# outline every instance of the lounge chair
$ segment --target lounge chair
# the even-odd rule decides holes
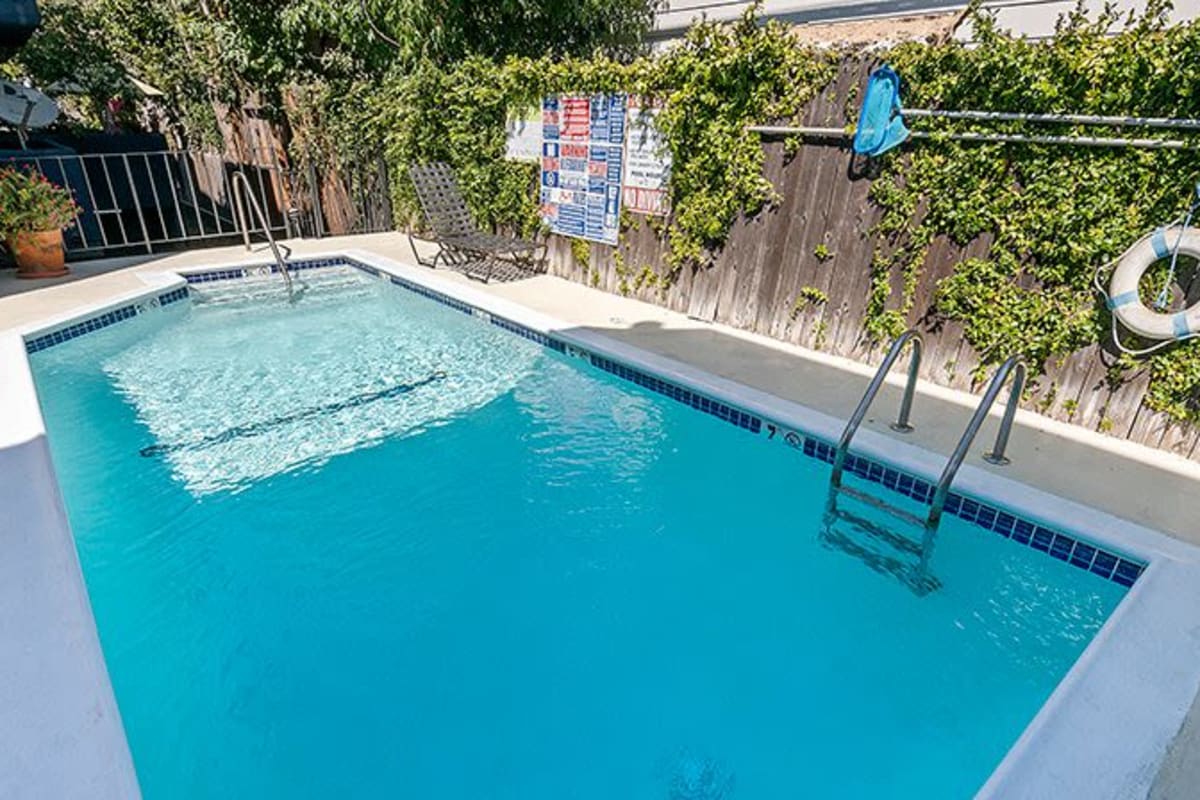
[[[432,259],[424,259],[419,255],[413,235],[409,233],[410,246],[418,263],[435,269],[440,263],[450,268],[455,268],[470,276],[489,282],[497,266],[517,265],[522,273],[544,266],[546,255],[545,245],[515,237],[504,236],[483,231],[475,223],[463,197],[452,169],[443,162],[410,165],[409,172],[427,224],[439,249]]]

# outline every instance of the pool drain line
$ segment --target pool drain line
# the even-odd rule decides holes
[[[152,457],[182,451],[199,449],[261,434],[279,426],[366,405],[378,401],[403,395],[446,378],[447,374],[442,371],[437,371],[418,381],[398,384],[387,389],[359,394],[344,400],[249,424],[232,427],[221,432],[189,442],[150,445],[139,450],[142,457]]]

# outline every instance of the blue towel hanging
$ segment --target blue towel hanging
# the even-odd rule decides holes
[[[903,121],[899,96],[900,78],[892,68],[885,64],[873,71],[869,77],[852,146],[855,153],[877,156],[900,144],[908,138],[909,132]]]

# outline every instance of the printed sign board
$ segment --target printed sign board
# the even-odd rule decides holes
[[[671,164],[671,156],[656,124],[660,108],[643,104],[640,98],[630,96],[628,105],[627,145],[625,155],[625,171],[623,185],[623,204],[630,211],[650,215],[663,215],[667,214],[668,182]]]
[[[589,96],[568,95],[544,98],[542,109],[541,188],[541,214],[554,233],[616,245],[618,239],[625,135],[626,99],[623,94]]]

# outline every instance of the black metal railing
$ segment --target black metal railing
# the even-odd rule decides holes
[[[98,153],[11,153],[0,156],[0,165],[20,165],[71,191],[79,208],[73,225],[64,234],[68,256],[82,258],[176,249],[190,243],[231,244],[243,239],[231,188],[234,173],[244,172],[251,195],[263,210],[265,222],[249,218],[249,233],[271,234],[277,238],[319,237],[331,234],[380,232],[393,229],[387,169],[381,158],[322,177],[314,167],[296,171],[277,163],[236,163],[215,152],[157,150],[142,152]],[[339,189],[329,193],[321,189],[331,183]],[[322,193],[333,195],[331,203],[323,203]]]

